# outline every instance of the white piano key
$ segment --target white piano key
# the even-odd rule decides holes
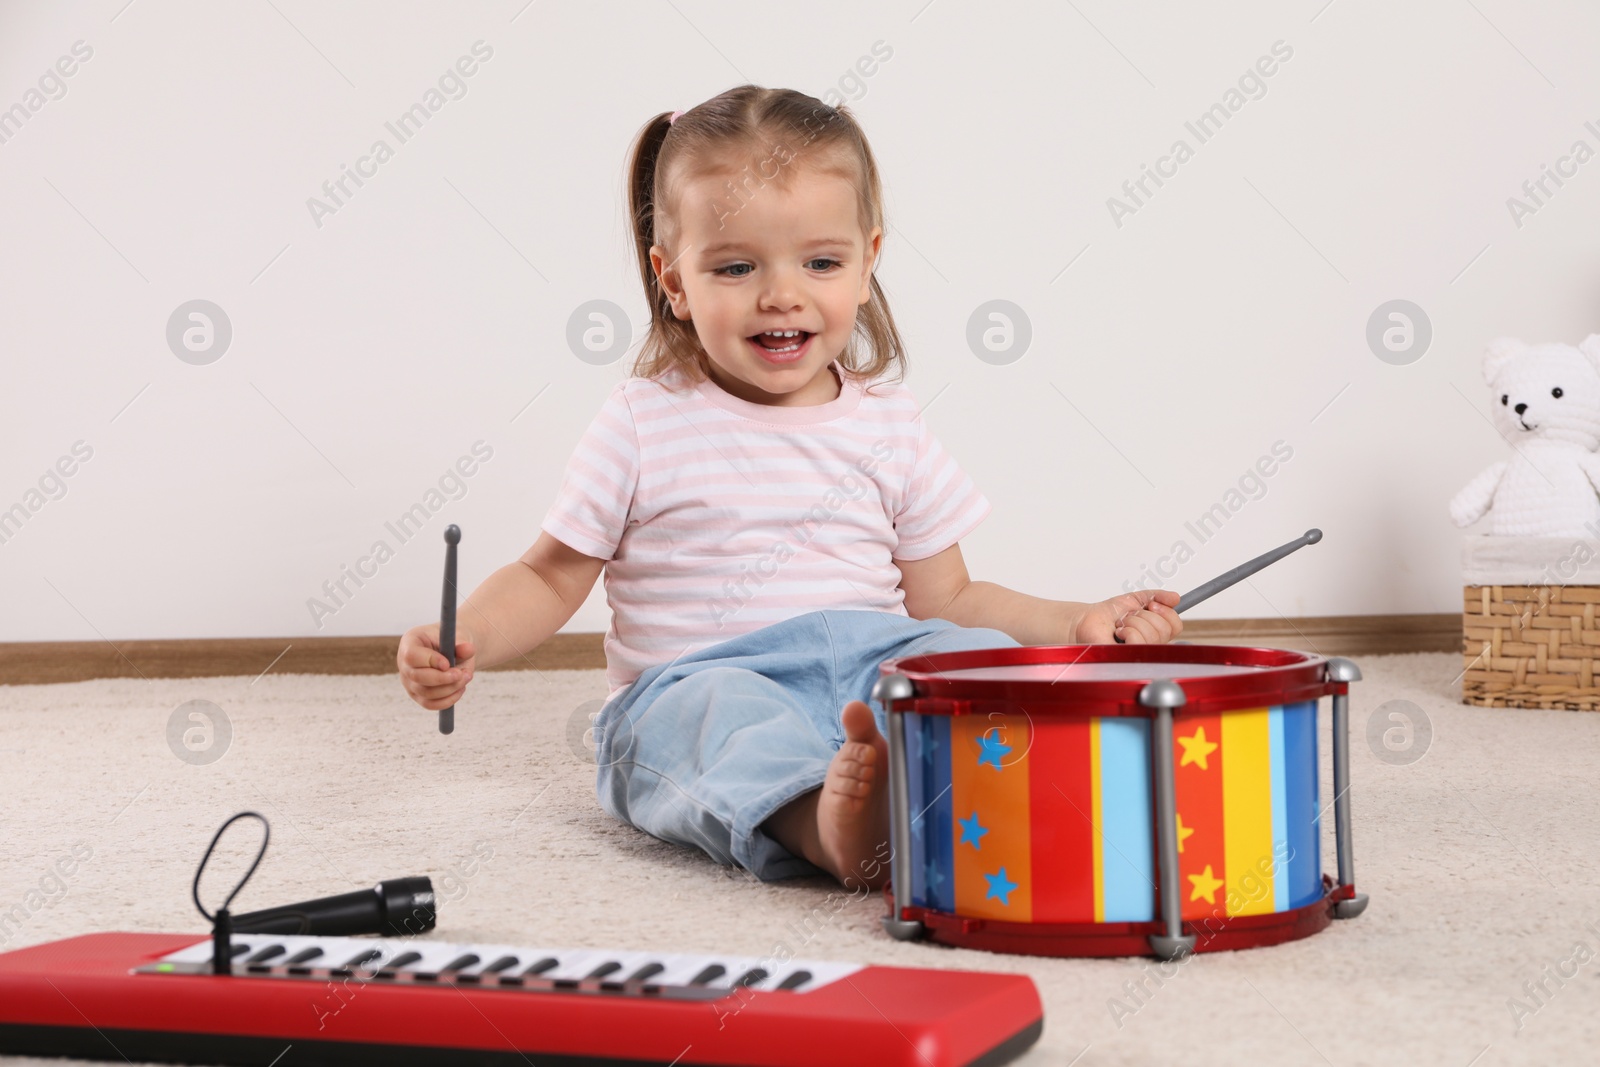
[[[703,985],[710,989],[732,990],[734,982],[753,968],[764,968],[767,976],[747,986],[753,991],[773,991],[798,970],[808,971],[813,977],[793,991],[802,995],[859,971],[863,965],[854,962],[736,956],[705,953],[667,953],[599,948],[564,948],[436,941],[411,937],[385,938],[247,934],[231,939],[237,953],[241,944],[246,950],[235,957],[236,962],[270,945],[282,945],[284,950],[266,964],[276,966],[308,948],[320,948],[322,953],[302,966],[337,969],[359,954],[375,949],[382,953],[380,959],[358,966],[357,974],[370,972],[405,952],[419,952],[422,958],[404,970],[437,973],[447,964],[469,953],[479,959],[460,973],[475,974],[503,956],[516,956],[518,963],[500,973],[518,977],[537,961],[553,956],[559,964],[538,977],[581,981],[604,962],[615,961],[622,966],[602,980],[622,982],[646,964],[657,963],[665,969],[646,980],[654,986],[684,986],[710,964],[720,964],[725,972]],[[163,962],[196,964],[210,962],[213,943],[206,937],[161,958]]]

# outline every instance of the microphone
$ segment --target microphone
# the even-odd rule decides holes
[[[231,916],[232,933],[344,936],[363,934],[378,934],[397,937],[419,934],[433,929],[436,924],[436,899],[430,879],[424,875],[382,881],[373,888]]]

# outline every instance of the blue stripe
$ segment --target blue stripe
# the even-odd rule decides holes
[[[1150,765],[1150,720],[1135,718],[1102,717],[1099,726],[1103,836],[1102,848],[1105,922],[1150,921],[1155,918],[1155,874]]]
[[[1293,856],[1288,864],[1288,907],[1294,909],[1322,899],[1317,738],[1318,701],[1312,700],[1284,706],[1282,715],[1285,791],[1286,839]]]
[[[925,907],[929,904],[925,898],[929,824],[925,814],[919,815],[927,801],[923,800],[925,776],[923,754],[927,746],[923,739],[926,726],[924,716],[916,713],[903,713],[906,745],[905,753],[912,836],[910,843],[894,842],[896,848],[905,847],[910,858],[911,880],[911,900],[913,904]]]
[[[1288,867],[1277,858],[1287,855],[1287,809],[1283,720],[1284,708],[1280,705],[1268,708],[1272,840],[1274,862],[1274,911],[1286,911],[1290,894]]]
[[[917,746],[920,765],[917,774],[919,785],[910,790],[913,819],[920,814],[924,824],[922,848],[913,854],[918,865],[913,880],[915,902],[936,911],[953,914],[955,910],[954,821],[950,768],[951,748],[949,715],[912,715],[919,723]],[[927,877],[930,864],[936,876],[933,884],[929,884]]]

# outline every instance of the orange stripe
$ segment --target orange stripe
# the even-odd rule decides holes
[[[1031,851],[1029,809],[1029,767],[1024,755],[1029,749],[1030,729],[1027,716],[993,715],[958,715],[951,718],[952,790],[956,904],[956,914],[1021,922],[1032,922]],[[985,736],[1010,749],[998,754],[999,768],[991,761],[979,762]],[[984,831],[976,845],[964,839],[962,822],[975,815]],[[1015,886],[1007,892],[999,888],[1002,874],[1004,884]]]

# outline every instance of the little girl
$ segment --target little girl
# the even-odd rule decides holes
[[[632,226],[652,321],[631,377],[615,386],[574,451],[538,540],[519,561],[494,572],[461,607],[454,669],[440,652],[435,622],[405,633],[396,656],[405,691],[430,711],[458,703],[476,671],[526,654],[570,620],[603,570],[612,619],[605,640],[609,695],[596,721],[599,801],[612,815],[665,840],[691,845],[767,880],[825,870],[846,886],[879,888],[888,876],[887,715],[866,703],[882,660],[937,651],[1039,644],[1167,642],[1181,632],[1174,591],[1139,591],[1091,604],[1043,600],[969,577],[957,543],[989,513],[990,504],[929,431],[909,390],[878,379],[905,369],[905,351],[874,269],[884,236],[881,186],[874,158],[853,114],[798,92],[745,85],[649,122],[635,139],[628,178]]]

